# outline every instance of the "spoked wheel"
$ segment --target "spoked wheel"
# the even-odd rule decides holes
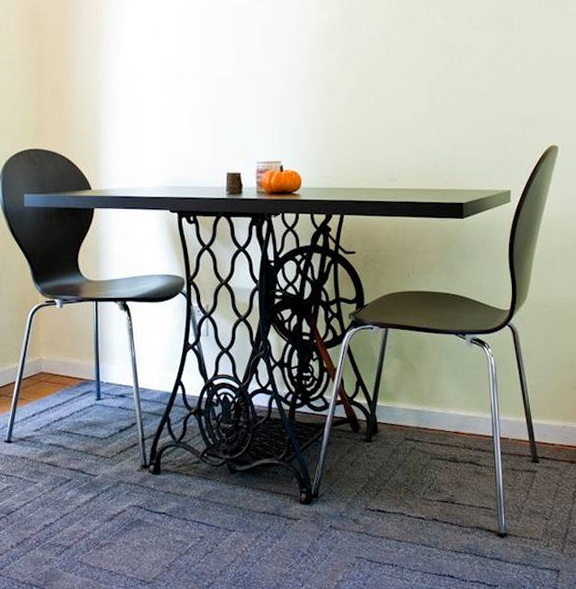
[[[289,252],[278,260],[275,265],[276,277],[273,309],[270,324],[285,342],[279,364],[286,382],[292,391],[297,391],[296,398],[290,398],[294,408],[309,407],[317,411],[325,410],[328,406],[325,396],[329,386],[332,367],[326,351],[342,342],[348,324],[347,317],[348,313],[364,304],[363,291],[359,276],[350,262],[336,251],[316,246],[302,246]]]
[[[274,302],[275,312],[271,319],[272,327],[288,342],[300,331],[310,333],[310,328],[304,325],[310,317],[315,319],[316,326],[326,348],[331,348],[341,343],[346,329],[348,312],[363,306],[364,300],[362,285],[358,274],[350,262],[338,252],[316,246],[302,246],[289,252],[276,262],[276,290]]]

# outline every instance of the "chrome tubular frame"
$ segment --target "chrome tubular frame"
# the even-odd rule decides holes
[[[486,342],[476,337],[472,337],[467,341],[483,350],[488,364],[491,416],[494,461],[497,503],[498,535],[502,536],[506,536],[505,506],[504,499],[503,476],[501,445],[498,392],[498,387],[495,362],[491,348]]]
[[[336,406],[339,396],[338,392],[340,389],[343,377],[343,371],[351,340],[354,335],[360,331],[368,329],[374,330],[379,328],[369,325],[362,325],[351,329],[346,333],[341,346],[336,373],[334,379],[332,397],[330,402],[325,424],[320,454],[315,474],[312,490],[312,496],[317,497],[325,464],[330,434]]]
[[[371,441],[373,435],[377,433],[378,429],[377,414],[377,406],[382,374],[384,363],[389,331],[388,328],[382,328],[382,338],[378,360],[373,390],[373,394],[371,399],[369,399],[370,411],[369,421],[367,425],[367,441]]]
[[[100,365],[99,340],[99,313],[98,302],[95,301],[94,304],[93,314],[94,334],[94,339],[95,381],[95,386],[96,400],[101,400],[101,388]]]
[[[522,394],[525,416],[527,430],[530,446],[532,461],[536,463],[539,461],[537,451],[530,406],[528,390],[520,344],[519,334],[515,325],[510,322],[508,326],[512,332],[518,370]]]
[[[34,306],[29,312],[26,324],[21,353],[18,366],[5,438],[5,442],[11,443],[21,387],[30,340],[33,322],[36,314],[42,308],[55,306],[60,308],[68,304],[78,303],[75,301],[66,301],[54,299],[42,302]],[[142,467],[146,467],[147,463],[138,380],[136,362],[136,358],[131,315],[127,304],[123,302],[117,302],[118,306],[126,315],[131,358],[131,363],[133,379],[133,392],[140,451]],[[99,333],[98,303],[94,302],[94,349],[95,353],[96,399],[100,401],[101,395],[100,378]]]
[[[40,309],[50,306],[61,306],[62,303],[54,300],[50,300],[36,305],[29,312],[26,324],[20,358],[14,388],[11,404],[10,414],[5,437],[5,442],[12,442],[12,435],[23,376],[28,349],[29,345],[32,326],[35,315]]]
[[[138,434],[141,459],[141,467],[147,468],[147,459],[145,447],[145,441],[143,427],[141,405],[137,371],[135,346],[134,343],[133,328],[131,314],[128,305],[124,302],[117,302],[118,306],[125,314],[126,318],[131,357],[131,364],[133,380],[133,394],[136,419],[136,425]]]

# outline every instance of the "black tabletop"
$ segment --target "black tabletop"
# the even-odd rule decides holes
[[[220,214],[241,215],[288,213],[382,216],[465,218],[501,205],[510,201],[510,191],[502,190],[413,189],[326,188],[303,188],[297,194],[269,195],[256,193],[254,188],[246,187],[241,195],[227,195],[223,187],[139,187],[25,195],[25,205],[36,207],[139,209],[162,210],[210,215]]]

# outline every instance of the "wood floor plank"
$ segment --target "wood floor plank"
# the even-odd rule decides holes
[[[19,406],[58,392],[63,389],[83,382],[83,379],[72,377],[47,373],[39,373],[23,379],[20,393]],[[14,384],[11,383],[0,387],[0,413],[8,412],[10,406],[10,401],[13,394]]]

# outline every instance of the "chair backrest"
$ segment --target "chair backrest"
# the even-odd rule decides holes
[[[512,226],[509,253],[509,261],[512,279],[512,301],[510,313],[510,317],[521,307],[525,300],[528,292],[535,249],[543,212],[545,205],[559,147],[553,145],[546,150],[536,164],[526,184],[517,207]]]
[[[0,202],[10,230],[28,262],[37,288],[42,292],[42,285],[55,281],[79,279],[81,275],[78,264],[78,256],[81,245],[89,229],[94,214],[92,209],[81,210],[67,209],[33,208],[24,206],[24,194],[29,193],[41,193],[72,190],[90,189],[89,182],[76,165],[62,155],[47,150],[31,149],[14,154],[4,165],[0,178]]]

